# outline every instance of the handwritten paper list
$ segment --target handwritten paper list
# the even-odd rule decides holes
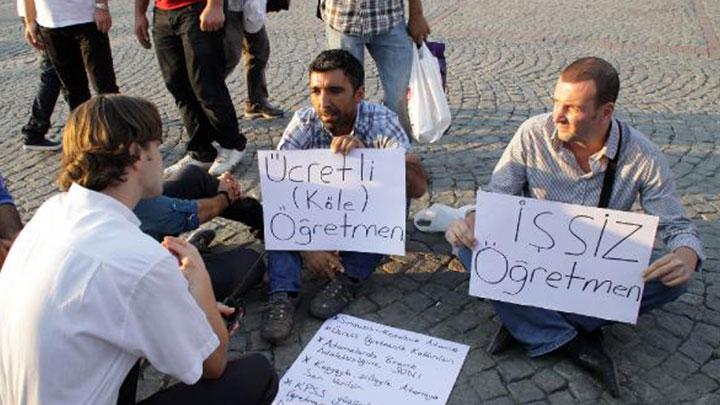
[[[324,323],[281,380],[279,392],[274,402],[275,405],[303,404],[323,405],[429,404],[445,404],[448,398],[469,350],[468,346],[363,320],[342,313]]]

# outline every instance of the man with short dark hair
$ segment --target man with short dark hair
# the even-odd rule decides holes
[[[637,198],[646,214],[660,216],[659,231],[669,252],[660,258],[654,257],[643,275],[645,286],[640,308],[642,313],[676,299],[682,294],[704,257],[701,243],[696,228],[684,214],[682,204],[677,194],[669,165],[659,148],[641,133],[613,116],[619,89],[619,77],[613,66],[600,58],[588,57],[577,60],[564,69],[555,87],[553,112],[532,117],[521,125],[494,170],[488,191],[567,203],[629,211]],[[494,301],[493,305],[502,323],[489,349],[491,353],[499,352],[515,339],[525,346],[531,358],[562,349],[575,361],[601,373],[612,396],[620,395],[614,363],[602,346],[601,327],[610,323],[606,320],[504,302]],[[446,233],[446,238],[452,245],[461,247],[459,256],[466,268],[470,268],[471,249],[475,246],[474,229],[475,214],[471,213],[464,219],[454,221]],[[603,192],[605,176],[612,176],[613,186]]]
[[[420,198],[427,190],[427,175],[418,157],[410,152],[410,143],[395,114],[386,107],[364,101],[364,71],[359,61],[345,50],[328,50],[319,54],[309,67],[310,97],[312,106],[298,110],[286,129],[278,146],[278,150],[329,149],[336,153],[347,154],[355,148],[402,148],[406,150],[406,190],[408,198]],[[331,279],[311,301],[310,312],[315,317],[325,319],[336,315],[353,299],[364,281],[370,277],[384,255],[371,253],[316,251],[268,251],[268,270],[270,281],[270,293],[268,309],[263,313],[262,337],[276,344],[286,340],[292,330],[294,312],[298,299],[303,264],[314,273]]]
[[[154,105],[142,99],[124,96],[98,96],[77,107],[69,116],[64,131],[64,146],[59,184],[63,192],[45,202],[15,240],[0,276],[0,379],[0,397],[4,403],[116,404],[123,381],[141,356],[157,368],[183,382],[149,397],[149,403],[192,404],[228,397],[254,403],[269,403],[277,390],[277,376],[263,355],[249,355],[232,362],[227,362],[228,333],[220,315],[232,312],[217,305],[206,269],[196,249],[182,239],[167,237],[161,245],[139,230],[139,221],[132,211],[140,199],[157,196],[162,192],[161,119]]]

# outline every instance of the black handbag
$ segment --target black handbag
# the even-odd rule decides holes
[[[267,12],[278,12],[284,10],[289,10],[290,4],[290,0],[267,0],[266,9]]]

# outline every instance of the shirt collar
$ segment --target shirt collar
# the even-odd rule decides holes
[[[73,183],[67,193],[69,201],[82,209],[95,210],[102,210],[108,213],[116,213],[135,225],[140,226],[141,222],[133,212],[126,206],[118,200],[103,193],[91,190],[77,184]]]

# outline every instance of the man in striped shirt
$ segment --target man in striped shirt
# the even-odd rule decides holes
[[[402,148],[409,152],[410,146],[407,136],[399,123],[396,115],[386,107],[364,101],[364,69],[355,56],[344,50],[327,50],[318,55],[310,67],[310,97],[312,106],[298,110],[286,129],[278,146],[280,150],[330,149],[334,152],[346,154],[356,148]],[[326,319],[339,313],[354,297],[363,282],[370,277],[382,258],[381,254],[353,252],[309,251],[269,251],[268,256],[268,271],[270,282],[269,304],[263,315],[261,334],[264,339],[277,344],[287,339],[292,331],[294,313],[299,297],[302,264],[312,272],[330,280],[310,302],[310,313],[317,318]],[[418,157],[406,152],[406,192],[408,198],[418,198],[427,191],[427,175]]]
[[[488,191],[597,207],[609,161],[617,158],[617,168],[607,207],[611,209],[629,211],[639,195],[640,204],[645,212],[660,217],[659,232],[669,252],[653,261],[643,274],[645,286],[640,308],[641,313],[676,299],[683,293],[704,256],[696,228],[684,214],[681,202],[676,192],[669,164],[657,146],[641,133],[613,117],[619,86],[618,74],[611,64],[599,58],[587,57],[575,61],[562,72],[555,88],[553,112],[533,117],[521,125],[495,168]],[[502,302],[492,302],[503,325],[496,335],[489,350],[496,354],[515,339],[523,344],[532,358],[562,348],[574,360],[601,373],[611,394],[617,397],[619,390],[613,362],[602,347],[601,327],[609,322],[601,319]],[[452,245],[460,247],[460,259],[470,269],[470,251],[477,242],[474,237],[475,214],[471,213],[464,219],[453,222],[445,235]]]

